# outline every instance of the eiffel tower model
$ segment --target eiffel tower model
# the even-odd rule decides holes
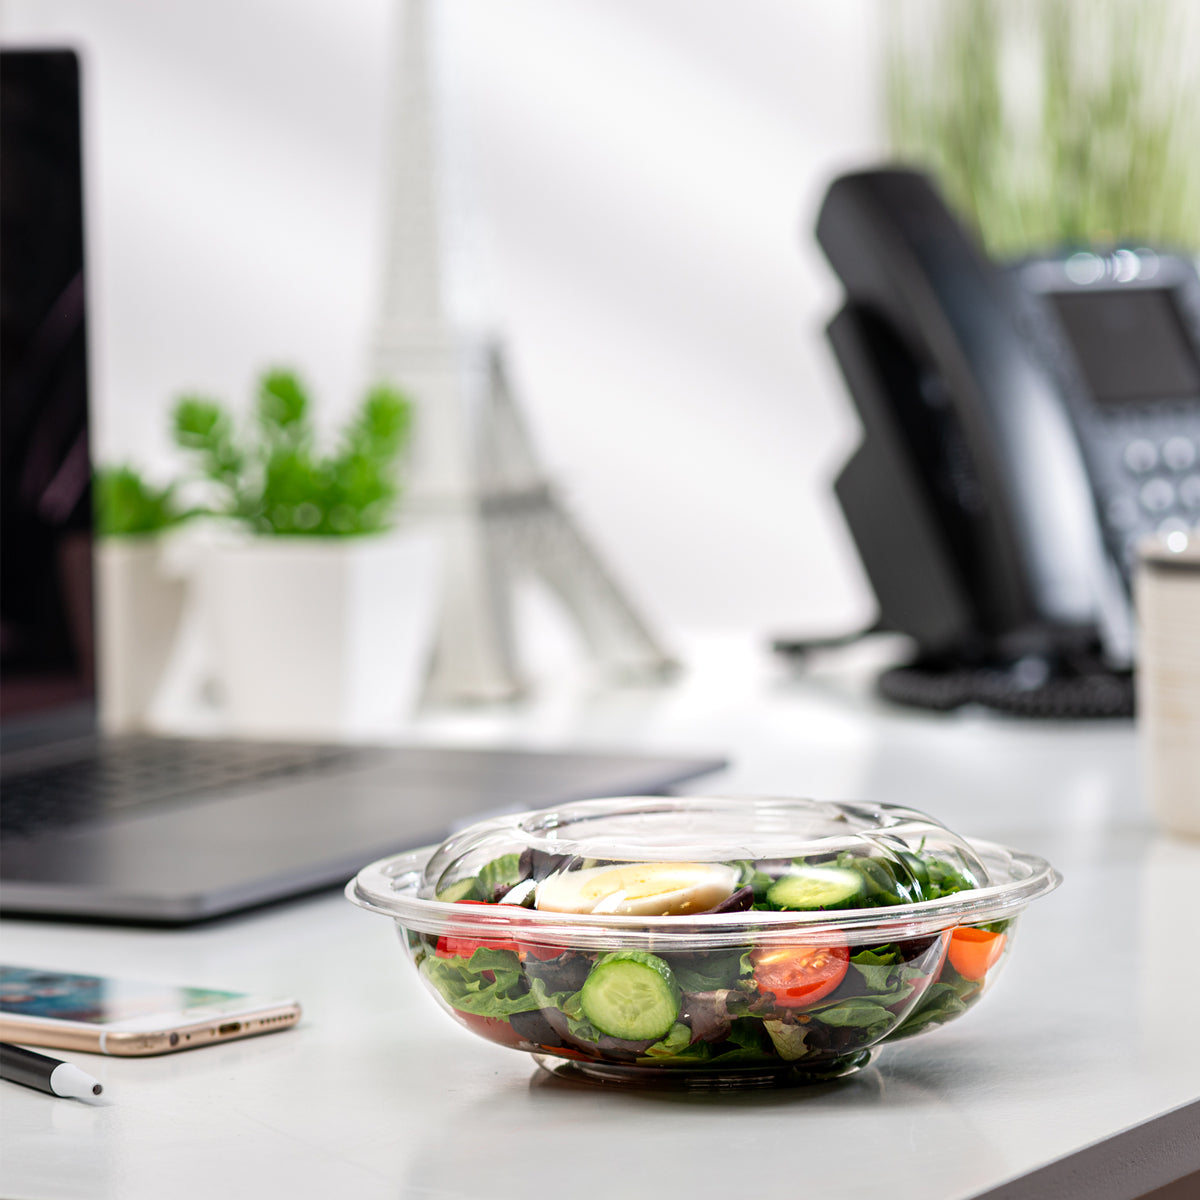
[[[419,418],[407,507],[410,517],[436,527],[442,539],[443,575],[435,643],[424,694],[426,704],[492,702],[515,698],[526,689],[515,655],[513,590],[522,576],[538,578],[559,598],[593,658],[613,678],[630,681],[667,677],[676,667],[600,561],[544,475],[507,380],[502,347],[495,338],[455,330],[445,307],[447,273],[442,216],[444,131],[440,130],[431,5],[425,0],[406,0],[391,118],[391,171],[384,290],[371,356],[372,377],[393,382],[414,397]]]

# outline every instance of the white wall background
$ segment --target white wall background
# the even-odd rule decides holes
[[[875,160],[883,143],[877,94],[880,0],[439,0],[456,104],[473,149],[478,227],[488,233],[494,290],[518,388],[546,463],[612,568],[661,630],[726,627],[762,633],[851,627],[868,619],[873,605],[829,488],[856,435],[856,424],[820,335],[838,293],[809,232],[825,181],[837,170]],[[97,454],[166,468],[168,404],[182,390],[200,390],[244,403],[257,373],[268,364],[295,364],[311,383],[331,423],[362,388],[379,278],[388,86],[399,0],[3,0],[0,29],[7,43],[68,43],[83,50],[87,75],[89,218]]]

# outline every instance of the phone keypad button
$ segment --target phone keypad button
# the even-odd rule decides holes
[[[1176,436],[1169,439],[1162,445],[1161,453],[1163,462],[1171,471],[1186,471],[1196,463],[1197,454],[1195,445],[1188,437]]]
[[[1190,534],[1192,527],[1187,520],[1179,516],[1169,516],[1158,525],[1156,529],[1157,534],[1164,537],[1174,533]]]
[[[1194,510],[1200,509],[1200,475],[1193,474],[1188,476],[1180,482],[1178,490],[1180,501],[1186,508]]]
[[[1147,481],[1140,489],[1139,498],[1143,508],[1153,513],[1162,513],[1171,508],[1175,500],[1175,489],[1169,481],[1161,477],[1156,477]]]
[[[1124,449],[1123,460],[1127,469],[1136,474],[1145,474],[1154,469],[1158,463],[1158,451],[1152,442],[1143,438],[1138,438],[1128,443]]]

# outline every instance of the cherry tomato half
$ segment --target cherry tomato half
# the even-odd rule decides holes
[[[434,953],[440,957],[460,957],[469,959],[476,949],[484,948],[488,949],[518,951],[518,945],[510,938],[479,938],[471,936],[460,936],[453,933],[448,933],[438,939]],[[455,903],[494,907],[483,901],[460,900]]]
[[[840,984],[848,971],[850,952],[847,946],[759,948],[751,953],[754,980],[760,993],[773,993],[777,1006],[798,1007],[812,1004],[828,995]]]
[[[1001,956],[1007,937],[1006,933],[971,927],[959,927],[953,930],[947,955],[950,964],[962,978],[971,981],[978,981],[983,979]]]

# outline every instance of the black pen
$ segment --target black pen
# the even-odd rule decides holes
[[[101,1095],[103,1089],[100,1083],[75,1066],[15,1045],[0,1042],[0,1077],[59,1097],[84,1098]]]

